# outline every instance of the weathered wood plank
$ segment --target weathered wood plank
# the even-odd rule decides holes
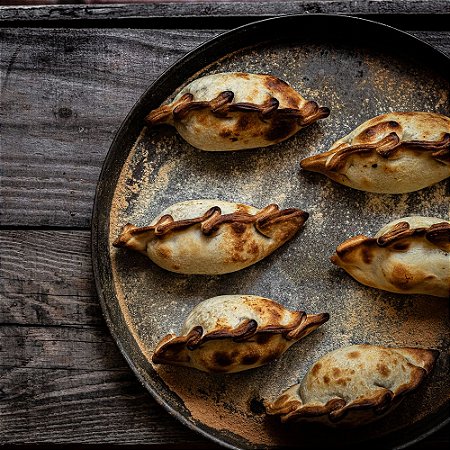
[[[93,280],[90,250],[90,233],[86,231],[10,231],[0,230],[0,246],[3,250],[0,254],[0,324],[45,325],[66,325],[83,326],[104,325],[103,319]]]
[[[428,43],[448,56],[450,56],[450,30],[446,32],[430,31],[425,32],[421,31],[410,31],[410,33],[422,40]]]
[[[167,68],[188,51],[217,34],[220,30],[87,30],[63,29],[44,30],[43,29],[5,29],[0,31],[2,42],[0,69],[3,73],[0,106],[2,137],[0,157],[3,173],[0,185],[0,219],[3,226],[48,226],[89,227],[96,182],[105,156],[115,132],[134,103],[150,84]],[[437,48],[450,55],[450,31],[444,32],[413,32],[419,37],[430,42]]]
[[[126,362],[121,358],[116,346],[105,327],[92,328],[60,327],[39,327],[10,325],[12,326],[0,326],[0,368],[9,369],[20,367],[25,368],[82,370],[104,370],[123,369],[127,367]]]
[[[1,254],[0,259],[0,442],[5,443],[136,443],[167,444],[186,442],[189,448],[206,447],[205,442],[169,416],[140,385],[125,362],[104,323],[93,283],[90,254],[90,233],[86,231],[2,231],[0,235]]]
[[[169,447],[182,443],[185,448],[217,448],[183,426],[160,407],[150,395],[138,382],[129,369],[108,370],[84,369],[63,370],[56,366],[48,370],[25,367],[18,367],[0,370],[0,442],[4,444],[35,444],[39,443],[104,444],[152,444],[151,449],[165,444]]]
[[[103,161],[116,130],[130,109],[147,87],[166,69],[187,52],[214,35],[217,31],[180,30],[176,31],[150,30],[58,30],[15,29],[0,31],[2,43],[0,69],[3,73],[1,100],[2,146],[0,158],[4,170],[0,187],[0,215],[2,225],[63,225],[88,228],[97,179]]]
[[[318,13],[351,14],[435,14],[450,13],[450,3],[446,0],[379,0],[375,1],[357,0],[293,0],[289,1],[252,1],[248,2],[232,1],[217,1],[158,2],[143,4],[74,5],[62,5],[18,7],[1,7],[0,12],[0,21],[35,21],[40,20],[53,21],[113,19],[195,17],[201,18],[226,16],[257,17],[265,17],[289,14]]]

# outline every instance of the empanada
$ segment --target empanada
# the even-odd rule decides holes
[[[195,80],[184,87],[170,104],[162,106],[150,112],[146,118],[147,123],[152,126],[158,124],[169,124],[174,126],[182,137],[193,146],[202,150],[213,151],[238,150],[268,146],[285,140],[301,129],[329,115],[329,108],[319,107],[316,102],[306,100],[285,82],[273,76],[234,72],[204,76]]]
[[[206,300],[197,305],[188,316],[179,335],[170,334],[163,338],[157,346],[152,357],[153,363],[178,365],[192,367],[205,372],[216,373],[229,373],[238,372],[261,366],[279,357],[294,343],[309,334],[329,319],[328,313],[309,315],[302,311],[290,311],[275,301],[262,297],[250,295],[223,295]]]
[[[335,181],[347,186],[367,192],[397,194],[411,192],[427,187],[450,176],[450,118],[439,114],[424,112],[395,112],[378,116],[365,122],[345,137],[335,142],[329,151],[302,160],[300,164],[303,169],[321,173]]]
[[[215,200],[192,200],[178,203],[168,208],[148,226],[139,228],[130,224],[126,224],[113,246],[131,248],[144,254],[161,267],[169,271],[186,274],[223,274],[233,272],[249,266],[264,258],[294,236],[308,218],[308,213],[294,208],[280,210],[277,205],[271,204],[261,210],[247,205]]]
[[[349,239],[337,247],[336,252],[331,258],[332,262],[347,271],[350,275],[363,284],[392,292],[408,294],[426,294],[441,297],[450,297],[450,222],[437,218],[414,216],[395,220],[384,227],[372,238],[361,235]]]
[[[418,387],[431,370],[439,353],[435,350],[415,348],[392,348],[370,345],[355,345],[335,350],[320,358],[308,371],[301,382],[285,391],[275,402],[266,404],[267,413],[271,415],[280,415],[282,422],[299,421],[315,422],[333,426],[343,425],[356,426],[378,419],[398,405],[405,395]]]

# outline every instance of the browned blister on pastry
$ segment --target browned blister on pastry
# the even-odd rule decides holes
[[[308,213],[295,208],[281,210],[277,205],[271,204],[261,210],[247,205],[216,200],[191,200],[172,205],[164,211],[148,226],[139,228],[129,224],[125,226],[113,245],[117,247],[126,247],[143,253],[162,268],[174,272],[188,274],[207,274],[211,275],[229,273],[245,268],[261,260],[294,236],[308,218]]]
[[[193,146],[202,150],[215,151],[238,150],[268,146],[285,140],[301,129],[330,114],[328,108],[318,106],[316,102],[306,100],[285,82],[271,75],[231,72],[210,75],[197,79],[185,86],[170,104],[164,105],[150,112],[146,119],[148,125],[167,124],[174,126],[182,137]]]
[[[308,371],[301,382],[285,391],[275,402],[266,404],[268,414],[280,416],[282,422],[300,421],[315,422],[331,426],[357,426],[376,420],[392,410],[409,393],[419,386],[432,369],[439,352],[435,350],[416,348],[394,348],[370,345],[355,345],[335,350],[320,358]]]
[[[398,194],[416,191],[436,183],[450,176],[450,118],[439,114],[424,112],[397,112],[380,115],[367,121],[343,138],[335,142],[329,151],[301,160],[302,169],[322,173],[337,182],[350,187],[368,192]]]
[[[365,285],[393,292],[407,294],[426,294],[446,298],[450,298],[450,222],[439,218],[414,216],[396,220],[386,225],[372,238],[361,235],[349,239],[337,247],[336,252],[331,258],[332,262],[345,270],[358,281]]]
[[[163,338],[157,346],[152,357],[153,362],[159,364],[168,364],[191,367],[203,371],[213,373],[227,373],[238,372],[258,367],[278,358],[293,344],[313,331],[328,320],[330,316],[326,313],[309,315],[302,311],[291,311],[274,301],[266,298],[250,295],[223,295],[206,300],[197,305],[188,316],[182,328],[180,335],[170,334]]]

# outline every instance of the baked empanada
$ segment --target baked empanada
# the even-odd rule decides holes
[[[223,274],[233,272],[249,266],[264,258],[294,236],[308,218],[308,213],[294,208],[280,210],[277,205],[272,204],[260,210],[248,205],[212,200],[192,200],[178,203],[168,208],[148,226],[139,228],[130,224],[126,224],[113,246],[131,248],[144,254],[161,267],[169,271],[186,274]]]
[[[439,114],[424,112],[396,112],[378,116],[365,122],[345,137],[335,142],[329,151],[302,160],[300,164],[303,169],[321,173],[341,184],[360,190],[377,193],[397,194],[417,191],[440,181],[450,176],[450,118]]]
[[[206,300],[197,305],[188,316],[179,335],[170,334],[163,338],[157,346],[152,357],[153,363],[178,365],[192,367],[205,372],[216,373],[229,373],[238,372],[261,366],[279,357],[294,343],[310,333],[327,321],[330,316],[326,313],[309,315],[302,311],[290,311],[275,301],[262,297],[250,295],[223,295]]]
[[[301,129],[329,115],[329,108],[319,107],[316,102],[306,100],[285,82],[273,76],[232,72],[209,75],[195,80],[184,87],[170,104],[162,106],[150,112],[146,118],[147,123],[152,126],[158,124],[169,124],[175,127],[181,136],[193,146],[201,150],[212,151],[238,150],[268,146],[285,140]]]
[[[332,262],[345,270],[358,281],[366,285],[392,292],[408,294],[426,294],[441,297],[450,297],[450,222],[437,218],[414,216],[396,220],[386,225],[372,238],[361,235],[349,239],[337,247],[336,252],[331,258]]]
[[[355,345],[335,350],[320,358],[308,371],[301,382],[285,391],[274,403],[266,404],[267,414],[280,415],[282,422],[297,421],[315,422],[333,426],[345,425],[356,426],[378,419],[388,412],[402,400],[405,395],[418,387],[431,370],[439,353],[435,350],[415,348],[392,348],[370,345]]]

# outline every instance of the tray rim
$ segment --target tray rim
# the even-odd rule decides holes
[[[450,71],[450,57],[427,42],[407,32],[383,23],[359,17],[342,14],[315,14],[288,14],[254,21],[221,33],[199,45],[169,66],[158,78],[154,80],[134,104],[116,132],[103,163],[96,188],[91,221],[91,247],[92,265],[97,293],[100,301],[102,313],[111,334],[122,355],[140,382],[156,401],[160,405],[173,417],[192,430],[209,440],[226,448],[237,450],[245,447],[236,446],[209,433],[207,425],[203,424],[205,430],[191,422],[178,410],[169,405],[158,391],[148,384],[122,343],[122,337],[116,332],[114,322],[109,312],[101,280],[99,261],[101,254],[99,248],[99,237],[101,232],[109,236],[111,202],[107,208],[107,213],[101,210],[101,201],[104,190],[104,183],[110,171],[118,146],[128,132],[128,124],[133,122],[145,103],[147,112],[151,107],[147,99],[152,92],[175,72],[179,66],[188,65],[189,61],[210,51],[225,41],[240,33],[249,33],[254,29],[276,22],[280,23],[311,18],[317,21],[321,18],[346,22],[355,25],[365,23],[373,28],[402,37],[441,61]],[[392,436],[402,432],[408,427],[393,431],[372,441],[371,445],[382,445],[393,450],[398,450],[406,448],[426,438],[450,422],[450,417],[445,415],[448,405],[446,404],[442,409],[414,424],[414,429],[419,429],[412,438],[397,439],[393,446],[388,444],[393,440]],[[200,64],[201,69],[226,55],[216,55],[214,60]],[[268,42],[270,40],[258,40],[253,44],[248,44],[238,48],[242,49],[259,43]],[[129,150],[120,163],[119,174],[129,154]],[[360,441],[345,448],[358,448],[365,441]],[[98,222],[105,219],[106,228],[102,230]],[[192,70],[192,77],[199,70]],[[107,261],[111,262],[109,251]],[[431,426],[426,424],[431,421]],[[118,301],[115,295],[114,301]],[[275,41],[280,40],[279,36]]]

